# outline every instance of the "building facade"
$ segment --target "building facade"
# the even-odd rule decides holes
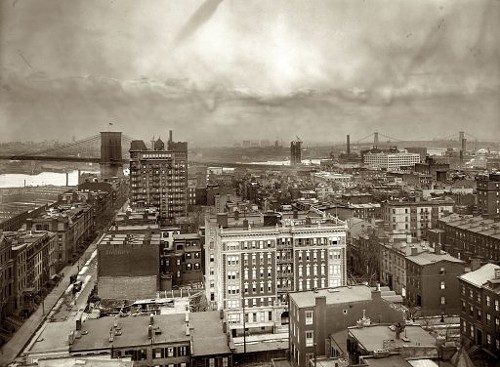
[[[483,217],[500,217],[500,173],[492,173],[488,175],[481,175],[477,176],[476,180],[477,186],[477,195],[478,205],[480,212]]]
[[[429,229],[435,227],[439,219],[453,213],[454,201],[450,199],[445,199],[441,200],[417,201],[389,201],[383,204],[384,219],[386,229],[391,235],[404,237],[405,239],[408,234],[417,239],[427,238],[427,233]]]
[[[331,335],[345,330],[349,327],[357,325],[359,320],[389,323],[402,322],[404,313],[401,308],[394,305],[382,298],[382,293],[379,289],[372,291],[368,286],[362,285],[347,286],[315,291],[294,292],[289,294],[290,324],[290,353],[292,366],[306,366],[316,356],[336,356],[340,354],[336,345],[331,342]]]
[[[378,153],[368,153],[364,155],[363,160],[365,165],[372,167],[382,168],[388,170],[397,170],[403,167],[414,167],[416,163],[420,163],[420,155],[416,153],[407,153],[403,152],[397,153],[390,153],[380,152]]]
[[[37,300],[44,296],[44,290],[47,286],[48,282],[55,273],[57,238],[55,234],[45,231],[17,231],[4,233],[6,243],[10,248],[12,259],[12,275],[9,281],[11,290],[8,300],[7,309],[7,313],[22,317],[29,315],[34,309],[38,303]]]
[[[27,219],[27,229],[39,231],[42,230],[53,232],[57,235],[57,245],[55,250],[55,254],[57,263],[57,271],[76,260],[78,253],[83,252],[94,232],[95,225],[92,206],[88,204],[78,203],[67,205],[60,204],[50,208],[45,212],[36,217]]]
[[[170,136],[166,150],[161,138],[154,142],[153,149],[148,149],[143,141],[132,141],[130,151],[130,202],[132,207],[154,207],[159,209],[161,219],[172,224],[176,218],[187,215],[188,197],[188,187],[187,142],[173,142]]]
[[[345,239],[346,227],[344,223],[333,219],[277,219],[273,217],[263,217],[259,214],[236,220],[224,213],[216,218],[207,218],[205,227],[206,277],[206,286],[207,298],[213,307],[224,311],[228,326],[236,336],[245,328],[257,332],[268,332],[287,323],[287,312],[286,305],[288,292],[345,285],[346,279],[346,244]],[[254,223],[259,220],[259,224]]]
[[[454,214],[440,219],[437,223],[436,228],[441,231],[444,249],[452,255],[469,263],[473,258],[477,258],[485,262],[500,262],[500,223],[492,219],[488,219],[481,216],[463,215]]]
[[[465,266],[464,262],[448,254],[441,251],[439,244],[435,244],[434,252],[424,252],[411,256],[406,256],[406,280],[407,294],[406,299],[409,306],[413,311],[425,316],[434,315],[458,315],[460,310],[460,303],[457,295],[459,291],[459,285],[457,277],[465,273]]]
[[[459,277],[461,309],[460,314],[460,333],[462,341],[466,346],[476,345],[480,348],[484,348],[500,359],[500,266],[489,263],[474,271],[472,271]]]

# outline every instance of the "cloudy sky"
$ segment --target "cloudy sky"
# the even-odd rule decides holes
[[[64,141],[94,135],[110,122],[129,136],[148,139],[152,136],[166,136],[168,129],[174,129],[176,138],[204,145],[227,143],[248,138],[288,140],[298,135],[306,142],[330,142],[343,140],[345,134],[350,133],[354,141],[376,130],[401,139],[428,139],[453,135],[464,129],[481,140],[500,136],[500,0],[426,0],[412,1],[390,0],[222,0],[6,0],[0,2],[0,115],[1,141],[24,139],[41,140],[55,138]]]

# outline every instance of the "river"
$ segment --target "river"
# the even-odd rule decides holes
[[[0,174],[0,188],[34,186],[45,186],[49,185],[60,186],[66,186],[66,173],[48,172],[42,172],[36,175],[20,174]],[[68,173],[68,182],[69,186],[76,186],[78,183],[78,170],[74,170],[69,172]]]

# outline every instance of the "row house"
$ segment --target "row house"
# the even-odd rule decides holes
[[[57,271],[69,264],[75,261],[79,253],[83,252],[94,233],[95,224],[91,204],[75,203],[76,204],[66,205],[60,204],[51,208],[44,213],[37,217],[27,219],[27,229],[39,231],[43,230],[55,233],[57,237],[56,255],[57,265]]]
[[[485,262],[500,262],[500,222],[480,216],[462,215],[455,214],[440,219],[437,224],[437,228],[441,233],[443,240],[444,249],[452,255],[469,263],[473,258],[477,258]]]
[[[44,297],[43,293],[48,284],[49,280],[56,274],[56,261],[55,252],[57,243],[55,234],[45,231],[18,231],[16,232],[4,232],[4,239],[8,247],[10,247],[12,265],[10,275],[11,279],[7,279],[8,286],[7,299],[7,313],[17,315],[26,316],[32,312],[37,302],[35,298]]]

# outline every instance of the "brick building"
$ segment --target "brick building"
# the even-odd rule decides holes
[[[458,315],[460,308],[460,303],[457,297],[459,290],[458,276],[464,274],[465,270],[465,266],[464,262],[446,253],[442,252],[439,244],[435,244],[434,252],[421,252],[420,254],[412,255],[406,257],[406,284],[407,292],[406,296],[408,305],[416,311],[418,310],[421,315]]]
[[[389,323],[402,322],[405,314],[400,308],[383,299],[381,290],[372,291],[367,285],[354,285],[314,291],[295,292],[289,293],[290,325],[290,350],[292,366],[306,366],[308,361],[315,356],[329,356],[336,355],[336,345],[331,342],[331,335],[343,331],[350,326],[355,326],[360,319],[370,318],[375,322]]]
[[[500,223],[492,219],[488,219],[481,216],[463,215],[454,214],[440,219],[435,227],[441,232],[443,248],[452,255],[469,263],[472,258],[477,258],[485,262],[500,262]]]
[[[154,297],[159,289],[159,256],[160,234],[151,232],[143,233],[115,233],[111,232],[102,237],[97,247],[98,253],[98,266],[97,277],[99,298],[106,300],[134,300]]]
[[[232,353],[229,347],[227,337],[223,331],[222,323],[218,312],[198,312],[200,313],[174,314],[128,317],[120,318],[106,317],[98,319],[88,320],[78,329],[72,332],[69,337],[70,355],[77,357],[110,354],[112,358],[131,357],[134,367],[159,366],[196,367],[229,367],[233,365]]]
[[[170,136],[166,150],[161,138],[154,142],[152,149],[148,149],[142,140],[132,141],[130,149],[130,202],[132,207],[154,207],[158,209],[162,220],[172,224],[175,218],[187,215],[188,197],[188,167],[187,163],[188,155],[186,142],[173,142],[171,131]]]
[[[460,289],[460,300],[461,304],[460,319],[461,326],[460,331],[462,342],[468,347],[475,345],[479,348],[484,348],[497,357],[497,361],[500,357],[500,266],[489,263],[474,271],[464,274],[459,277]]]
[[[207,298],[214,308],[224,310],[229,329],[235,336],[242,332],[244,323],[251,332],[270,332],[276,327],[280,327],[287,323],[288,318],[286,305],[288,292],[346,285],[346,244],[345,240],[346,226],[343,222],[310,213],[308,218],[305,213],[285,214],[280,218],[273,214],[248,213],[245,217],[238,217],[225,213],[217,216],[207,217],[205,228],[206,288]]]
[[[478,206],[482,216],[487,217],[500,217],[500,173],[491,173],[488,175],[480,175],[476,176],[477,188]]]
[[[37,304],[37,300],[43,296],[44,289],[55,272],[56,259],[55,255],[57,244],[57,239],[55,234],[45,231],[28,231],[4,232],[5,243],[10,247],[12,264],[11,269],[11,277],[7,279],[8,286],[11,290],[8,298],[7,313],[19,316],[27,316],[33,311]]]
[[[91,205],[79,203],[65,205],[59,204],[50,208],[45,212],[36,217],[27,219],[27,230],[44,230],[56,233],[57,237],[57,245],[55,250],[55,254],[57,263],[57,271],[68,264],[76,260],[79,252],[83,252],[94,233],[95,223]]]
[[[3,233],[0,233],[0,328],[4,329],[4,321],[8,314],[8,303],[14,292],[13,272],[12,247],[9,241],[7,241]],[[4,342],[10,335],[4,335],[3,330],[0,334],[0,341]]]
[[[417,239],[426,238],[428,229],[433,228],[439,219],[449,214],[453,213],[454,201],[450,199],[435,199],[437,200],[419,201],[389,201],[383,204],[384,219],[387,231],[392,235],[406,237],[408,234]]]

